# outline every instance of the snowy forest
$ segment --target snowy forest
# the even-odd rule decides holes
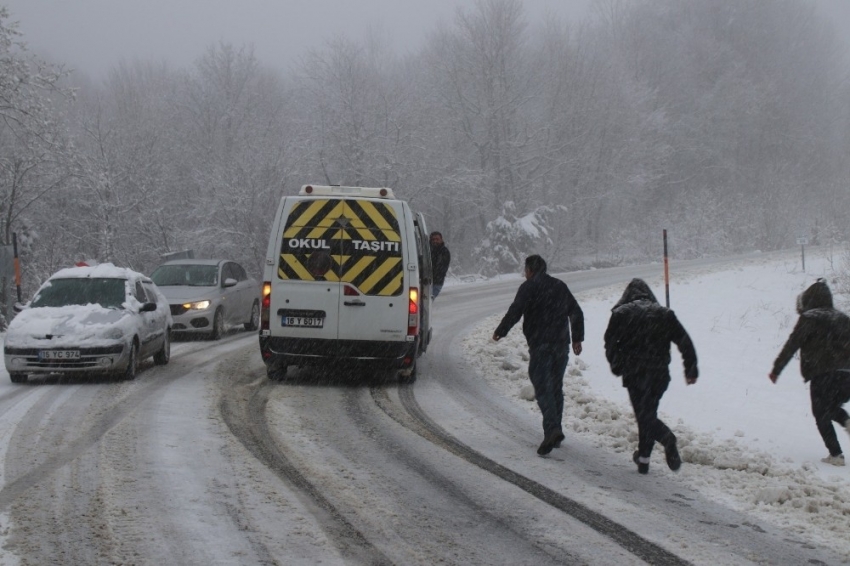
[[[51,273],[83,258],[150,272],[166,253],[193,248],[197,257],[226,257],[240,262],[255,276],[259,276],[278,199],[308,183],[391,187],[442,232],[453,255],[453,272],[486,275],[518,271],[524,253],[539,252],[558,268],[612,265],[660,257],[662,228],[670,233],[672,251],[678,258],[790,247],[801,233],[820,242],[842,243],[850,238],[850,70],[847,46],[810,0],[599,0],[587,21],[530,23],[519,0],[481,0],[432,30],[422,49],[399,56],[376,34],[329,39],[321,49],[301,54],[298,64],[285,73],[256,58],[250,46],[221,42],[201,48],[193,65],[177,69],[162,61],[117,62],[104,81],[95,82],[58,61],[42,61],[31,52],[8,9],[0,13],[0,244],[8,245],[17,233],[24,287],[30,292]]]

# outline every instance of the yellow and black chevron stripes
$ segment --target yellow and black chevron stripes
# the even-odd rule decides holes
[[[350,227],[359,232],[363,230],[376,229],[385,233],[394,235],[397,239],[393,241],[400,241],[398,221],[395,214],[395,210],[389,205],[385,203],[378,202],[351,200],[346,200],[346,210],[351,212],[351,218]]]
[[[395,209],[389,203],[360,200],[325,199],[309,199],[296,202],[290,211],[284,230],[284,237],[309,237],[294,229],[302,229],[307,227],[318,228],[343,227],[348,226],[354,230],[373,228],[384,231],[399,233],[399,226]]]
[[[402,293],[403,277],[403,270],[402,259],[400,255],[395,257],[375,255],[377,256],[362,256],[358,258],[352,257],[343,262],[343,269],[340,281],[350,283],[363,293],[367,295],[394,296]]]
[[[339,256],[330,255],[331,263],[331,268],[322,275],[317,273],[312,275],[305,265],[307,265],[311,254],[307,253],[291,254],[293,253],[282,253],[278,268],[278,275],[280,279],[312,281],[329,281],[338,282],[339,264],[335,261]]]
[[[291,280],[347,282],[353,285],[366,295],[394,296],[402,293],[403,277],[402,246],[397,215],[393,206],[388,203],[348,199],[305,199],[295,203],[288,216],[283,235],[278,270],[278,278]],[[329,269],[315,269],[318,264]]]

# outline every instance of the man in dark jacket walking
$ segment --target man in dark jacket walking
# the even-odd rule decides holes
[[[584,338],[584,325],[583,312],[566,284],[546,273],[546,262],[538,255],[531,255],[525,261],[525,281],[520,286],[513,302],[494,333],[493,339],[497,341],[506,335],[522,317],[523,321],[522,327],[529,349],[529,375],[543,419],[544,439],[536,452],[541,455],[547,454],[565,438],[562,427],[563,401],[563,378],[568,361],[571,327],[573,353],[580,355]]]
[[[817,427],[830,454],[821,461],[838,466],[845,466],[845,460],[832,421],[839,423],[850,435],[850,415],[841,407],[850,400],[850,317],[833,307],[832,294],[824,279],[819,279],[798,297],[797,309],[800,316],[792,332],[775,361],[769,377],[774,384],[796,351],[800,350],[800,367],[804,381],[810,382],[810,391],[812,411]]]
[[[433,278],[431,290],[432,299],[438,296],[444,284],[451,260],[451,255],[443,240],[442,233],[435,231],[430,234],[431,260],[432,260]]]
[[[606,357],[614,374],[622,377],[623,387],[627,388],[638,426],[639,448],[633,455],[633,461],[637,464],[639,473],[647,475],[652,450],[656,441],[664,445],[667,464],[671,470],[678,470],[682,466],[675,435],[657,416],[659,403],[671,380],[669,371],[671,342],[676,344],[683,358],[685,378],[688,385],[695,383],[698,377],[697,357],[693,343],[673,311],[659,304],[648,285],[643,280],[635,278],[628,284],[622,297],[612,309],[612,314],[604,336]]]

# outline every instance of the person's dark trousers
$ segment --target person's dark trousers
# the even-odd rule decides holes
[[[846,426],[850,417],[841,406],[850,400],[850,372],[837,371],[814,377],[810,383],[810,389],[812,412],[821,436],[831,456],[843,454],[832,422],[833,420],[842,426]]]
[[[654,380],[637,378],[630,376],[630,383],[627,387],[631,403],[633,407],[638,426],[639,441],[638,446],[639,457],[650,458],[656,440],[666,447],[669,441],[675,438],[672,432],[657,416],[657,412],[660,401],[669,384],[669,378],[664,376]]]
[[[431,298],[433,299],[437,297],[440,293],[443,286],[443,284],[432,284],[431,289]]]
[[[563,398],[563,378],[568,361],[569,354],[568,345],[562,344],[542,344],[529,349],[530,356],[528,369],[530,379],[533,385],[537,402],[543,417],[543,425],[544,437],[548,437],[553,433],[562,431]]]

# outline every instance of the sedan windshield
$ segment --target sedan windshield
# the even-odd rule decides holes
[[[106,308],[121,308],[126,299],[125,280],[116,278],[69,278],[67,279],[53,279],[36,294],[31,303],[30,307],[58,307],[72,305],[98,304]]]
[[[162,265],[155,270],[151,276],[151,278],[157,286],[213,286],[217,285],[218,275],[218,266],[214,265]]]

